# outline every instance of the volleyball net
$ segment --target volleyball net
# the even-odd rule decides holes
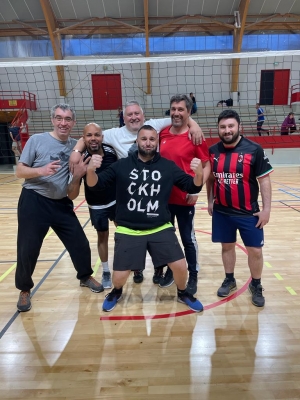
[[[218,115],[224,107],[232,107],[239,112],[244,130],[256,134],[256,112],[255,105],[258,101],[265,110],[265,125],[275,134],[280,134],[280,125],[289,112],[293,109],[297,120],[299,118],[300,90],[296,92],[300,81],[300,51],[277,51],[277,52],[226,54],[189,54],[160,57],[100,58],[89,58],[62,60],[25,60],[18,62],[0,62],[0,108],[2,129],[0,143],[1,159],[5,146],[8,150],[10,138],[3,139],[4,126],[13,121],[16,125],[23,120],[26,124],[28,135],[51,130],[50,110],[53,105],[63,102],[68,103],[74,107],[77,115],[77,123],[73,133],[75,137],[80,136],[84,125],[90,122],[97,122],[105,130],[119,125],[118,108],[123,106],[126,101],[137,100],[143,108],[146,118],[164,118],[172,95],[194,93],[197,105],[197,111],[193,116],[207,136],[216,134],[216,123]]]

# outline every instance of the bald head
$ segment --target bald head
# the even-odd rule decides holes
[[[92,154],[101,154],[103,153],[102,146],[103,136],[101,127],[97,124],[92,122],[92,123],[85,125],[83,132],[83,139],[89,153]]]

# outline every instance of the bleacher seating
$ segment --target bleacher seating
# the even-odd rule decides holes
[[[117,110],[98,111],[92,110],[76,110],[77,123],[73,131],[73,136],[80,136],[85,125],[90,122],[96,122],[100,124],[103,129],[107,129],[118,126]],[[217,107],[212,106],[203,108],[199,107],[197,113],[192,116],[193,118],[201,127],[206,136],[211,137],[217,136],[217,118],[221,111],[228,107]],[[282,122],[291,110],[289,106],[263,106],[265,113],[265,123],[263,127],[270,130],[271,134],[280,134],[280,127]],[[241,127],[243,133],[251,135],[257,135],[256,126],[256,118],[257,116],[255,106],[235,106],[231,107],[239,113],[241,120]],[[40,111],[38,110],[29,112],[29,117],[28,126],[30,135],[51,129],[49,111]],[[165,108],[145,108],[144,112],[146,119],[155,118],[165,118]],[[295,115],[297,121],[299,116]]]

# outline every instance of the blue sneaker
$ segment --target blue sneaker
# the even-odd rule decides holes
[[[178,299],[177,297],[178,302],[180,302],[185,304],[192,310],[196,312],[200,312],[203,311],[203,307],[202,303],[191,294],[186,291],[183,293],[178,292]]]
[[[120,293],[116,293],[116,289],[114,288],[112,291],[105,296],[105,299],[102,306],[102,310],[106,312],[110,312],[111,311],[116,307],[117,303],[122,297],[122,292]]]

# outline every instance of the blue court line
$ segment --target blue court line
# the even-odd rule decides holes
[[[282,189],[277,189],[280,191],[289,195],[293,197],[295,197],[299,199],[300,199],[300,196],[298,196],[292,193],[289,193],[289,192]]]
[[[273,181],[271,182],[279,185],[283,187],[287,187],[285,188],[292,190],[299,192],[300,192],[300,189],[296,188],[290,187],[281,183],[281,182],[280,182]]]
[[[61,259],[67,251],[65,248],[64,250],[61,254],[56,260],[40,281],[35,287],[34,289],[31,293],[31,299],[37,291],[44,282]],[[20,313],[19,311],[16,311],[11,318],[0,332],[0,340],[9,328],[16,319]],[[90,220],[90,217],[82,227],[84,229]]]

